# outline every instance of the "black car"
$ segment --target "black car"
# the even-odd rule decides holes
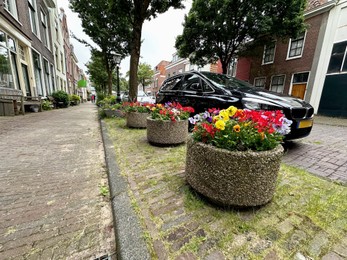
[[[282,110],[288,120],[292,120],[291,131],[286,137],[286,140],[301,138],[309,135],[312,128],[313,122],[314,109],[309,103],[297,98],[266,90],[262,88],[257,88],[247,83],[226,75],[207,72],[190,71],[170,77],[164,81],[157,95],[156,102],[163,103],[176,101],[185,106],[192,106],[197,114],[205,111],[209,108],[216,108],[223,109],[232,105],[238,108],[244,109],[261,110]]]

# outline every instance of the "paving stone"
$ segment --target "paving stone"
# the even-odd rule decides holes
[[[339,244],[333,247],[333,251],[343,257],[347,259],[347,244],[341,244],[343,243]]]
[[[346,258],[340,256],[337,254],[333,252],[329,252],[329,253],[325,255],[320,259],[325,260],[342,260]]]
[[[293,230],[294,227],[293,226],[290,221],[290,220],[287,219],[282,222],[278,224],[277,223],[277,228],[282,234],[286,234]]]
[[[326,247],[329,241],[329,240],[326,234],[322,232],[316,235],[310,243],[308,247],[308,253],[313,256],[315,257],[319,256],[323,248]]]
[[[198,259],[193,253],[189,252],[185,253],[184,253],[175,258],[175,260],[194,260]]]
[[[1,206],[0,217],[0,229],[4,229],[8,236],[1,236],[0,259],[18,258],[39,259],[52,259],[54,250],[54,258],[59,259],[73,258],[82,259],[93,252],[102,254],[115,251],[114,232],[105,228],[112,222],[111,204],[100,196],[99,185],[102,183],[107,185],[107,179],[102,142],[97,114],[96,106],[89,103],[84,103],[79,106],[39,113],[29,113],[24,116],[0,118],[0,143],[9,149],[0,149],[0,202]],[[83,233],[87,239],[83,248],[90,247],[81,253],[77,247],[68,245],[81,244]],[[102,208],[107,208],[107,214],[102,213]],[[60,244],[60,251],[54,248]],[[108,242],[112,236],[113,244]]]
[[[224,255],[221,251],[217,250],[214,251],[204,258],[204,260],[224,260],[226,259]]]
[[[277,255],[276,251],[271,251],[265,256],[264,260],[280,260],[279,256]]]

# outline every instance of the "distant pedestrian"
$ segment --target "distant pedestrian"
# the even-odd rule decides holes
[[[95,97],[94,93],[91,97],[92,104],[93,103],[95,103]]]

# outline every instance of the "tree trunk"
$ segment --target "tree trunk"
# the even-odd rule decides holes
[[[130,67],[129,84],[129,100],[133,102],[137,100],[138,86],[137,75],[140,55],[141,41],[141,37],[143,21],[141,20],[140,20],[135,21],[135,22],[132,39],[133,38],[131,49]]]
[[[221,60],[223,74],[227,74],[228,66],[228,65],[225,61]]]
[[[107,70],[109,71],[107,71],[108,77],[107,83],[108,87],[108,95],[112,95],[112,78],[113,74],[112,76],[112,71]]]

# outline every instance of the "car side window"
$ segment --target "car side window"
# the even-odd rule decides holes
[[[214,92],[213,88],[207,84],[204,80],[200,80],[202,81],[202,85],[201,83],[203,90],[203,92]]]
[[[203,90],[201,84],[200,85],[200,80],[199,76],[192,74],[185,76],[184,82],[183,85],[183,89],[187,91],[201,91]]]
[[[173,90],[178,90],[182,88],[182,80],[181,82],[182,77],[176,77],[171,79],[170,79],[166,81],[164,85],[162,86],[162,90],[168,91]]]

